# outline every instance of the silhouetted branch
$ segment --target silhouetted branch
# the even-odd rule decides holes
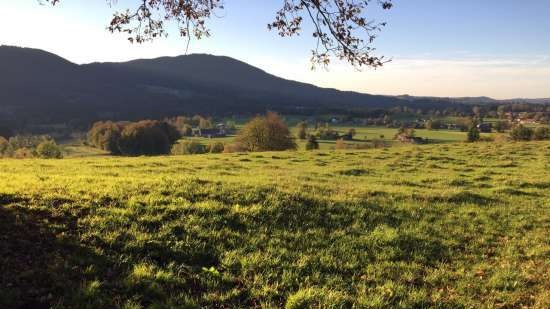
[[[317,41],[316,46],[312,51],[312,65],[328,65],[332,57],[346,61],[356,67],[368,66],[376,68],[388,61],[382,56],[378,57],[372,54],[376,51],[372,46],[377,34],[386,24],[367,19],[365,14],[366,8],[374,3],[384,9],[390,9],[393,5],[391,0],[283,0],[283,7],[276,13],[275,20],[268,25],[269,30],[276,29],[281,37],[290,37],[300,34],[304,18],[310,20],[313,25],[314,30],[312,34]],[[199,39],[210,36],[210,32],[206,25],[206,21],[215,11],[224,9],[224,0],[134,0],[138,3],[135,9],[115,13],[108,27],[108,31],[127,33],[129,42],[143,43],[161,37],[166,37],[165,22],[176,22],[179,27],[179,35],[188,39],[192,37]],[[62,0],[41,0],[55,5]],[[110,4],[114,4],[117,0],[106,0]]]

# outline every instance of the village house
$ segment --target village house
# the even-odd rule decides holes
[[[217,124],[215,128],[203,129],[199,128],[195,130],[194,135],[198,137],[213,138],[217,138],[226,137],[227,135],[227,130],[225,124]]]
[[[490,133],[492,130],[492,124],[490,123],[481,123],[476,126],[479,131],[483,133]]]

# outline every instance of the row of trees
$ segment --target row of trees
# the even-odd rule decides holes
[[[532,128],[521,125],[519,125],[512,128],[510,132],[510,137],[512,140],[519,141],[544,140],[550,140],[550,127],[542,127]],[[472,127],[467,134],[467,142],[473,142],[478,141],[482,139],[480,132],[476,127]]]
[[[189,154],[232,152],[282,151],[296,149],[297,147],[295,140],[287,126],[278,114],[273,112],[269,112],[264,116],[257,116],[250,120],[240,131],[233,144],[224,144],[217,141],[207,146],[192,140],[186,140],[176,143],[181,136],[179,130],[173,125],[165,121],[158,121],[146,120],[133,123],[129,122],[96,122],[88,134],[88,140],[90,144],[115,154],[128,155]],[[319,148],[318,138],[325,140],[337,140],[336,149],[346,149],[345,139],[351,140],[356,133],[354,129],[342,135],[327,125],[318,126],[316,131],[309,133],[305,121],[297,124],[297,138],[307,140],[305,148],[311,150]],[[542,127],[535,129],[520,126],[513,128],[510,135],[513,140],[539,140],[550,139],[550,128]],[[414,128],[402,126],[398,131],[395,138],[403,141],[419,143],[426,141],[415,136]],[[476,125],[477,121],[468,122],[467,141],[474,142],[481,139],[480,129]]]
[[[169,154],[173,145],[181,138],[180,132],[173,126],[164,121],[148,120],[143,120],[138,122],[113,122],[109,121],[103,122],[96,122],[92,127],[88,133],[88,143],[93,146],[104,150],[116,155],[154,155]]]
[[[87,137],[88,143],[93,146],[104,150],[116,155],[143,155],[178,154],[189,154],[252,151],[276,151],[296,149],[296,144],[288,128],[279,115],[273,112],[269,112],[264,116],[257,116],[248,122],[239,133],[234,143],[226,145],[216,142],[206,146],[191,140],[187,140],[177,143],[181,136],[181,128],[191,124],[206,128],[211,124],[211,120],[198,116],[192,118],[178,117],[165,121],[145,120],[137,122],[116,122],[108,121],[95,123],[89,131]]]
[[[363,125],[382,126],[394,128],[398,128],[403,125],[408,126],[414,125],[416,129],[426,128],[427,129],[442,129],[447,128],[451,124],[465,132],[467,132],[469,128],[468,122],[474,119],[480,120],[484,118],[498,118],[505,123],[512,121],[519,118],[530,119],[541,124],[550,123],[550,105],[529,103],[497,104],[486,104],[482,106],[474,106],[467,104],[456,103],[453,108],[447,105],[443,105],[439,108],[432,106],[428,108],[413,108],[405,106],[398,106],[390,108],[360,112],[350,112],[340,111],[343,115],[338,117],[338,121],[342,123],[349,123],[354,122]],[[452,123],[443,119],[453,117]],[[327,121],[333,117],[325,117],[323,121]],[[419,119],[429,119],[424,122]]]
[[[428,116],[431,118],[445,117],[449,116],[456,117],[470,117],[481,118],[488,117],[492,118],[509,119],[517,116],[523,114],[527,117],[542,123],[550,121],[550,105],[539,103],[519,103],[497,104],[486,104],[475,106],[457,103],[455,107],[449,107],[447,106],[440,108],[429,107],[431,108],[416,109],[405,106],[399,106],[383,110],[386,116],[390,115],[399,116]],[[381,123],[381,118],[369,118],[370,121],[374,121],[378,124],[386,124],[390,123],[387,118]]]
[[[172,147],[171,154],[176,155],[202,154],[209,153],[220,153],[225,152],[226,148],[224,144],[220,142],[215,142],[208,145],[204,145],[197,141],[191,140],[187,140],[189,141],[184,141],[177,143]]]
[[[242,151],[270,151],[296,149],[296,144],[288,128],[281,118],[275,113],[269,111],[265,117],[257,117],[253,119],[241,130],[237,139],[236,147]],[[335,149],[348,149],[351,147],[358,149],[362,147],[371,147],[371,145],[364,144],[358,145],[349,145],[344,142],[346,140],[352,140],[356,133],[354,128],[349,129],[347,133],[341,134],[331,128],[326,124],[317,124],[314,132],[308,132],[307,122],[300,122],[297,126],[297,137],[302,140],[306,140],[305,149],[310,150],[319,149],[319,145],[318,138],[325,140],[336,140]],[[373,141],[372,147],[376,147],[385,146],[384,141]],[[234,147],[236,145],[229,145]]]
[[[417,129],[426,129],[433,130],[451,128],[467,132],[471,127],[472,122],[482,123],[484,118],[494,118],[499,119],[494,128],[498,132],[502,132],[510,128],[512,123],[516,122],[518,119],[530,121],[541,124],[550,124],[550,105],[526,103],[516,103],[514,104],[493,104],[481,106],[473,106],[465,104],[459,104],[454,108],[428,109],[417,109],[401,106],[355,114],[351,113],[338,117],[338,122],[343,123],[360,123],[361,125],[382,126],[393,128],[398,128],[402,126],[413,127]]]
[[[510,137],[514,140],[518,141],[541,140],[550,140],[550,127],[539,127],[535,129],[519,125],[511,130]]]
[[[52,159],[59,159],[63,157],[63,154],[61,149],[50,136],[43,135],[39,136],[31,135],[17,135],[7,139],[1,136],[0,137],[0,157],[25,158],[35,158],[33,157]]]
[[[224,152],[241,152],[274,151],[293,150],[297,147],[293,137],[287,126],[278,114],[273,112],[269,112],[264,116],[257,116],[250,120],[239,132],[234,143],[226,144],[219,142],[215,142],[208,145],[203,145],[197,141],[189,140],[185,140],[173,146],[171,153],[176,155],[185,154],[219,153]],[[308,143],[306,147],[309,149],[316,149],[319,147],[314,136]]]
[[[287,127],[277,114],[273,113],[268,113],[266,117],[257,117],[247,124],[246,129],[241,131],[237,140],[241,141],[245,138],[254,141],[254,144],[259,144],[258,141],[266,141],[264,146],[257,148],[263,150],[254,150],[255,148],[244,145],[243,150],[248,151],[280,150],[295,149],[296,145]],[[371,144],[364,143],[360,144],[346,144],[345,140],[352,140],[356,133],[356,129],[350,128],[346,133],[342,134],[328,126],[328,124],[322,124],[316,123],[314,132],[308,132],[308,127],[306,122],[301,122],[297,124],[297,139],[306,140],[305,149],[310,150],[320,149],[318,139],[331,140],[335,141],[335,149],[339,150],[344,149],[360,149],[386,147],[387,145],[383,140],[384,136],[382,134],[379,139],[373,139]],[[254,138],[250,139],[251,135],[265,136],[269,134],[256,134],[256,132],[261,132],[266,130],[258,130],[257,127],[270,127],[269,123],[275,123],[277,129],[271,130],[271,134],[276,136],[284,142],[278,142],[270,146],[270,139]],[[414,136],[414,129],[405,129],[400,133],[409,132]],[[283,147],[273,147],[276,145],[287,145]]]
[[[179,131],[182,136],[192,136],[193,132],[193,128],[206,129],[210,129],[214,128],[214,121],[212,117],[204,117],[200,115],[196,115],[192,117],[183,116],[179,116],[171,118],[166,118],[164,121],[175,127]]]
[[[308,130],[308,126],[306,122],[302,121],[296,125],[297,133],[297,137],[302,140],[305,140],[309,138],[309,136],[314,136],[322,140],[337,140],[341,139],[346,140],[352,140],[356,134],[356,129],[350,128],[347,132],[343,134],[333,129],[326,123],[321,123],[323,124],[316,123],[314,131],[310,133]]]

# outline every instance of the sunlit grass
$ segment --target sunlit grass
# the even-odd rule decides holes
[[[460,143],[363,150],[261,153],[126,158],[105,156],[48,160],[0,160],[0,308],[15,308],[26,305],[60,308],[400,308],[549,308],[550,244],[550,142],[525,143]]]

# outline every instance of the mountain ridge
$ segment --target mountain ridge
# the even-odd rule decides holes
[[[87,64],[76,64],[57,55],[38,49],[0,46],[0,120],[35,123],[50,123],[74,121],[88,122],[93,120],[106,119],[120,120],[124,119],[155,118],[184,114],[199,113],[214,115],[251,114],[263,112],[268,109],[285,112],[310,113],[318,111],[365,110],[383,109],[404,105],[415,108],[452,107],[465,102],[449,98],[377,95],[320,87],[279,77],[239,60],[230,57],[205,54],[196,54],[133,60],[122,62],[95,62]],[[497,103],[501,101],[488,98],[483,100],[469,99],[481,103]]]

